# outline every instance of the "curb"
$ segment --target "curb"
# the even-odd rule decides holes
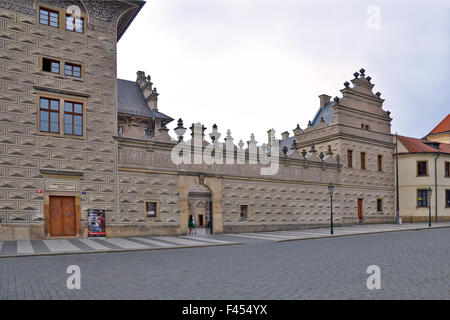
[[[24,257],[47,256],[72,255],[96,254],[105,253],[112,253],[135,252],[141,251],[162,250],[172,250],[176,249],[197,248],[224,246],[241,245],[245,243],[239,242],[231,242],[233,243],[215,244],[198,245],[190,246],[164,247],[156,248],[147,247],[149,248],[124,249],[99,250],[85,251],[81,251],[59,252],[48,252],[36,253],[22,254],[0,255],[0,259],[13,258]]]
[[[308,240],[317,239],[330,238],[345,237],[362,235],[371,234],[384,233],[395,232],[412,231],[425,230],[429,230],[443,228],[450,228],[450,224],[449,226],[439,226],[423,228],[415,228],[399,230],[392,230],[372,231],[368,232],[351,234],[337,235],[327,235],[315,237],[299,238],[287,239],[277,240],[274,242],[284,242],[295,241]]]

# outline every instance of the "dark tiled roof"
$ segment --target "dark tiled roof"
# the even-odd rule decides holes
[[[126,80],[118,79],[117,82],[118,106],[118,112],[123,114],[139,116],[143,117],[156,118],[164,119],[166,124],[172,121],[172,118],[160,112],[156,111],[150,109],[139,86],[136,82]]]
[[[428,140],[412,138],[410,137],[398,136],[398,139],[409,152],[414,153],[434,153],[438,152],[450,154],[450,144],[434,142]]]
[[[287,155],[289,155],[293,153],[294,151],[295,150],[291,149],[293,143],[295,139],[295,136],[292,136],[285,139],[280,140],[279,149],[280,152],[282,152],[284,146],[286,146],[288,149]]]
[[[440,133],[449,132],[450,130],[450,114],[448,114],[447,117],[442,120],[428,135],[436,134]]]
[[[324,121],[326,124],[330,122],[333,119],[334,115],[334,109],[333,107],[336,103],[333,101],[326,103],[324,107],[319,109],[312,121],[312,125],[315,129],[319,124],[322,117],[323,117]]]

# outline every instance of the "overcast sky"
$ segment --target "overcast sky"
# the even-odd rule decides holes
[[[353,78],[353,73],[363,66],[375,85],[374,92],[379,91],[386,100],[383,109],[391,111],[393,133],[422,138],[450,112],[450,67],[449,63],[450,13],[450,0],[404,1],[319,0],[149,0],[129,28],[118,44],[118,78],[135,81],[137,69],[149,73],[160,94],[158,104],[160,111],[176,119],[182,117],[187,128],[194,122],[201,122],[209,129],[216,122],[223,137],[228,128],[236,140],[242,139],[246,142],[253,131],[259,143],[267,142],[267,129],[274,128],[278,136],[285,130],[292,132],[298,122],[303,129],[318,111],[320,94],[339,96],[344,82]],[[168,128],[176,126],[175,120]]]

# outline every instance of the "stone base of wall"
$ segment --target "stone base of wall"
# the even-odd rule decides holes
[[[155,225],[106,225],[106,236],[111,238],[132,237],[162,236],[172,235],[179,235],[179,226],[175,225],[163,225],[159,226]]]
[[[239,233],[258,232],[281,231],[295,230],[316,228],[320,228],[329,227],[329,224],[322,224],[317,223],[313,224],[232,224],[234,225],[228,224],[224,224],[223,228],[225,233]],[[334,226],[338,226],[341,224],[335,223]]]
[[[36,240],[45,239],[44,230],[44,225],[23,226],[7,225],[2,225],[0,228],[0,241],[25,240]]]
[[[402,222],[403,223],[428,223],[429,216],[401,216]],[[438,216],[437,222],[449,222],[450,220],[450,216]],[[436,222],[435,218],[436,217],[432,215],[431,219],[432,223],[435,223]]]

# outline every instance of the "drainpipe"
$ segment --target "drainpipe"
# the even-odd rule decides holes
[[[395,136],[396,138],[396,224],[398,224],[400,223],[399,210],[399,183],[398,164],[398,143],[397,132]]]
[[[440,151],[439,150],[436,154],[435,161],[435,221],[437,224],[438,210],[438,202],[437,198],[438,194],[437,183],[437,159],[438,159],[440,155]]]

